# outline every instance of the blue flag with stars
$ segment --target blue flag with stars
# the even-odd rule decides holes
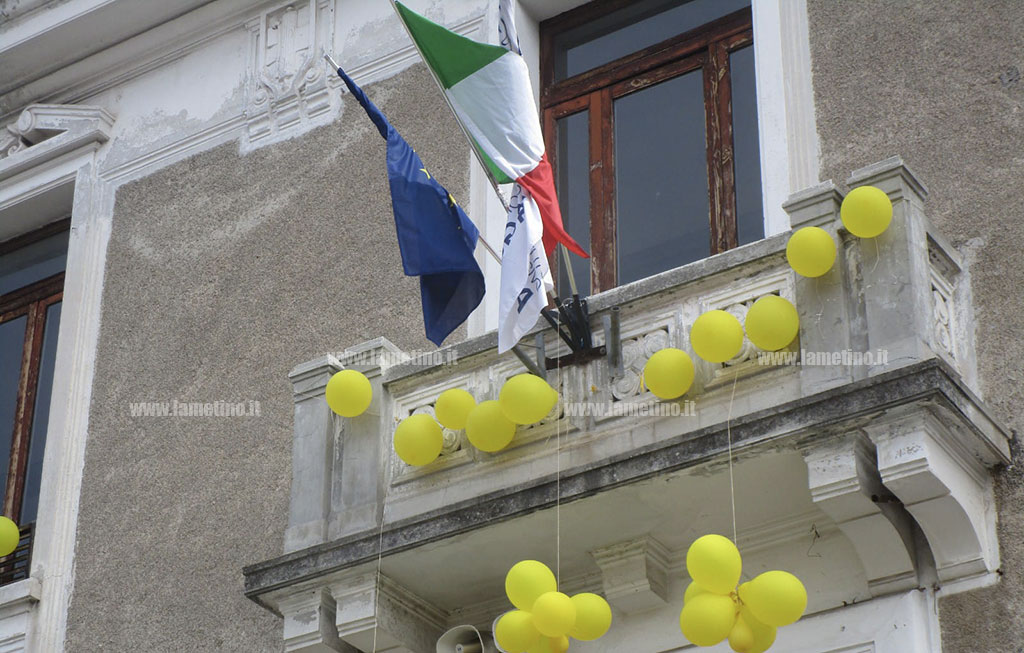
[[[340,67],[337,72],[387,142],[386,158],[394,217],[405,275],[420,277],[421,297],[427,339],[438,345],[465,320],[481,301],[485,291],[483,274],[473,254],[479,234],[477,229],[447,190],[430,175],[418,155],[363,92]]]

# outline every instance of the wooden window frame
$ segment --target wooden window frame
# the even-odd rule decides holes
[[[27,576],[27,563],[34,523],[21,524],[21,514],[28,464],[48,307],[63,300],[64,279],[67,272],[63,271],[0,296],[0,324],[22,317],[27,317],[10,452],[8,472],[2,513],[20,525],[22,540],[15,552],[0,561],[0,585]],[[37,230],[0,243],[0,256],[4,255],[69,229],[71,219],[64,219]]]
[[[729,53],[753,44],[752,11],[747,7],[679,35],[578,75],[556,82],[554,62],[556,39],[564,31],[586,23],[631,4],[628,0],[597,0],[542,22],[540,26],[541,56],[541,113],[548,157],[557,174],[557,119],[589,109],[591,294],[618,286],[617,221],[615,206],[614,134],[613,103],[615,99],[699,68],[703,69],[711,239],[710,250],[712,255],[738,246]],[[558,269],[557,253],[552,253],[551,268]]]

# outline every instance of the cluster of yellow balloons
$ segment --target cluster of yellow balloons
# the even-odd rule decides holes
[[[17,524],[12,520],[4,516],[0,516],[0,558],[9,555],[15,551],[20,541],[20,530]]]
[[[435,419],[425,414],[412,415],[401,422],[395,430],[394,445],[397,454],[407,465],[422,466],[432,462],[440,455],[443,445],[441,426],[453,430],[465,430],[467,438],[472,445],[485,452],[497,452],[507,447],[515,436],[517,426],[538,422],[550,413],[558,399],[558,394],[546,381],[532,374],[519,374],[508,379],[503,386],[497,399],[478,403],[468,391],[458,388],[448,389],[441,393],[435,403]]]
[[[710,362],[723,362],[734,358],[742,348],[744,332],[754,345],[765,351],[775,351],[786,347],[794,340],[799,330],[799,314],[791,302],[777,295],[765,295],[755,301],[748,311],[743,325],[730,313],[720,310],[708,311],[698,317],[690,331],[690,341],[695,353],[701,358]],[[652,355],[645,365],[643,375],[645,385],[655,396],[667,400],[676,399],[686,393],[693,383],[695,372],[693,361],[687,353],[675,348],[665,348]]]
[[[346,369],[335,373],[329,380],[325,389],[325,398],[332,411],[341,416],[351,418],[363,414],[369,407],[372,400],[372,387],[366,376],[357,370]]]
[[[602,597],[591,593],[579,593],[571,597],[558,591],[556,578],[547,566],[535,560],[524,560],[514,565],[506,575],[505,586],[507,597],[517,609],[506,613],[497,620],[494,630],[495,639],[499,648],[506,653],[563,653],[569,649],[570,637],[583,641],[593,641],[604,635],[610,627],[612,619],[611,608]]]
[[[803,615],[807,604],[807,592],[799,579],[785,571],[768,571],[736,587],[741,575],[742,561],[736,546],[724,536],[712,534],[696,539],[687,552],[686,565],[693,582],[686,589],[680,619],[681,632],[692,643],[699,646],[713,646],[727,639],[732,650],[738,653],[763,653],[775,642],[776,628],[794,623]]]
[[[885,192],[873,186],[863,186],[851,190],[844,199],[840,208],[840,218],[845,228],[852,234],[861,238],[873,238],[884,232],[891,222],[893,211],[892,203]],[[805,227],[794,232],[787,244],[786,253],[787,259],[792,268],[802,276],[811,278],[820,277],[829,271],[833,265],[836,257],[836,244],[827,231],[817,227]]]

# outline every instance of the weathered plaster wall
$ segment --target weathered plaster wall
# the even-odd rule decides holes
[[[1024,420],[1019,409],[1024,399],[1024,323],[1021,316],[1024,269],[1020,259],[1024,237],[1024,204],[1020,199],[1024,170],[1024,82],[1014,70],[1024,70],[1024,13],[1018,0],[959,0],[942,4],[926,0],[808,0],[810,36],[818,130],[822,154],[822,178],[843,183],[851,170],[899,153],[929,187],[928,215],[969,260],[975,304],[980,381],[986,401],[1016,434],[1024,433]],[[1024,644],[1024,464],[1018,447],[1015,464],[1000,474],[996,485],[1003,578],[997,586],[939,600],[945,652],[1019,652]]]
[[[101,331],[79,518],[74,592],[68,619],[67,650],[72,653],[106,651],[279,651],[281,622],[243,596],[242,565],[280,555],[287,518],[292,432],[292,399],[287,374],[295,364],[382,335],[406,349],[426,349],[417,280],[403,276],[392,220],[384,159],[384,143],[359,106],[347,95],[342,118],[334,124],[240,158],[236,143],[204,153],[119,189],[108,256]],[[425,68],[418,66],[366,90],[416,148],[432,171],[462,201],[468,196],[468,150]],[[131,417],[130,403],[173,400],[202,402],[259,400],[260,417]]]

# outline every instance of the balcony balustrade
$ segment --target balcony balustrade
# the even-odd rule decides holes
[[[495,399],[506,378],[526,371],[517,357],[497,354],[495,333],[448,346],[435,356],[388,365],[401,352],[383,338],[299,365],[290,375],[295,401],[293,480],[284,555],[246,568],[246,595],[284,617],[284,642],[288,651],[430,651],[445,628],[464,623],[486,628],[507,606],[502,589],[506,569],[522,558],[559,563],[562,591],[600,591],[611,603],[625,634],[643,627],[649,639],[642,650],[661,650],[684,644],[671,618],[652,630],[654,616],[680,610],[686,546],[705,532],[733,533],[730,487],[735,494],[738,539],[749,577],[766,568],[790,568],[803,577],[810,593],[809,619],[840,606],[884,598],[913,624],[928,619],[913,589],[992,583],[999,564],[991,472],[1009,459],[1009,437],[979,399],[969,273],[957,251],[932,227],[924,211],[926,189],[897,157],[854,172],[846,186],[873,185],[886,192],[895,206],[892,225],[876,239],[860,239],[843,230],[839,217],[841,191],[830,181],[796,194],[785,204],[793,227],[820,226],[832,234],[839,248],[835,267],[817,280],[797,276],[786,263],[787,232],[588,298],[596,340],[603,345],[602,317],[618,310],[622,365],[600,359],[547,372],[562,400],[542,422],[519,428],[509,448],[494,454],[477,451],[461,432],[445,430],[443,454],[430,466],[406,467],[390,446],[395,425],[410,414],[432,413],[434,400],[447,388],[464,388],[480,400]],[[691,353],[688,328],[703,311],[722,308],[742,320],[753,301],[772,292],[795,304],[801,321],[798,339],[779,355],[766,355],[747,341],[737,358],[722,364],[705,363]],[[694,386],[677,402],[660,402],[645,390],[641,376],[646,359],[664,346],[688,350],[697,366]],[[373,383],[374,401],[366,414],[348,420],[331,414],[322,396],[330,375],[346,367],[363,371]],[[878,651],[929,650],[924,629],[905,625],[895,636],[873,640]],[[540,325],[524,344],[541,339],[548,355],[566,351],[551,330]],[[582,645],[582,650],[640,650],[611,634],[609,642]]]

